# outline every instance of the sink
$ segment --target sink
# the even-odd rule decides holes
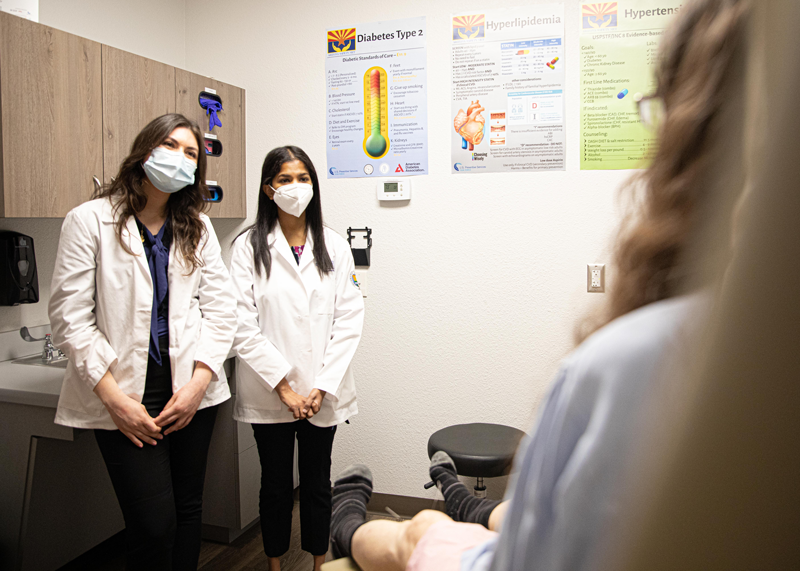
[[[47,367],[53,367],[66,369],[68,362],[68,358],[64,357],[59,359],[55,359],[49,362],[43,360],[40,355],[35,355],[31,356],[12,360],[12,364],[31,365]]]

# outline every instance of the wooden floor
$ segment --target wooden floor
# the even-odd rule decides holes
[[[204,541],[202,543],[198,569],[202,571],[251,571],[268,569],[268,562],[263,550],[260,526],[256,525],[228,545]],[[124,548],[124,532],[115,536],[63,567],[58,571],[124,571],[124,561],[122,555]],[[281,559],[281,571],[310,571],[314,568],[312,555],[300,549],[300,527],[299,504],[295,503],[293,514],[291,545],[290,549]],[[387,515],[370,513],[367,519],[394,519]],[[325,560],[331,560],[330,551]]]

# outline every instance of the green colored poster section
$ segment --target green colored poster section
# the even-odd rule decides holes
[[[659,46],[665,28],[679,10],[683,0],[629,0],[629,1],[581,4],[580,66],[581,127],[580,170],[605,170],[646,168],[656,149],[656,135],[640,123],[636,100],[653,93],[655,89],[654,69],[658,60]]]

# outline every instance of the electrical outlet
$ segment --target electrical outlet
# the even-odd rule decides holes
[[[587,292],[601,293],[605,291],[605,264],[587,264]]]

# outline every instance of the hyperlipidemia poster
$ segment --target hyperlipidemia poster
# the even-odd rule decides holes
[[[475,173],[565,170],[564,93],[564,4],[542,4],[502,10],[478,10],[452,15],[451,132],[451,172],[455,174]]]
[[[329,178],[375,177],[419,175],[428,173],[427,124],[426,21],[424,17],[372,23],[327,30],[326,79],[327,169]]]

